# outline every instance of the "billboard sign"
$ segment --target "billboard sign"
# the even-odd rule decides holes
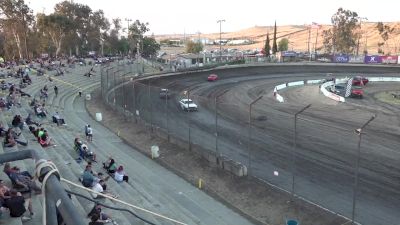
[[[397,64],[398,62],[398,56],[381,56],[382,62],[384,64]]]
[[[283,51],[281,55],[283,57],[296,57],[297,55],[297,53],[293,51]]]
[[[364,63],[369,64],[373,64],[382,63],[382,59],[381,56],[377,55],[373,55],[369,56],[365,56],[364,61]]]
[[[334,55],[333,57],[333,61],[336,63],[348,63],[350,59],[349,55],[345,54],[341,54],[339,55]]]

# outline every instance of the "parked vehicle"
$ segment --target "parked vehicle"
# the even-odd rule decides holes
[[[197,105],[190,99],[181,99],[179,102],[179,104],[182,110],[185,111],[197,111],[198,109]]]
[[[366,84],[370,81],[365,77],[360,76],[357,76],[353,77],[352,85],[353,84],[355,86],[367,85]]]
[[[161,89],[159,95],[159,97],[163,99],[168,98],[170,98],[170,93],[168,89]]]
[[[218,75],[214,74],[211,74],[209,75],[207,80],[210,81],[214,81],[218,80]]]

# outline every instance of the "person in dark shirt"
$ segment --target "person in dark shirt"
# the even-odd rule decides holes
[[[9,209],[10,215],[10,217],[19,217],[23,216],[26,211],[25,203],[26,203],[25,199],[20,193],[13,189],[10,192],[10,198],[5,201],[5,207]],[[29,211],[31,216],[33,215],[32,206],[31,200],[29,198],[27,201],[28,207],[27,207]],[[28,217],[26,217],[22,219],[31,219]]]
[[[91,223],[90,221],[88,225],[102,225],[105,223],[98,221],[99,219],[99,214],[93,214],[91,217]]]

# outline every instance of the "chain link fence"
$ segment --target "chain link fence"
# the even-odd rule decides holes
[[[378,117],[367,127],[363,128],[361,135],[355,131],[356,127],[349,126],[350,117],[339,121],[339,116],[333,118],[324,118],[323,113],[310,108],[295,117],[295,113],[301,109],[294,105],[284,110],[266,106],[268,100],[261,99],[251,105],[252,98],[239,98],[229,91],[202,89],[194,91],[183,86],[181,82],[173,82],[161,85],[155,79],[141,79],[145,76],[135,76],[138,66],[147,67],[136,63],[128,65],[118,65],[103,67],[101,75],[103,100],[126,116],[130,122],[145,124],[150,135],[157,135],[191,151],[197,151],[205,155],[213,155],[216,161],[226,158],[246,166],[248,174],[290,193],[294,196],[298,196],[356,221],[360,221],[364,224],[389,224],[388,221],[400,221],[399,209],[400,205],[400,155],[398,151],[400,142],[397,134],[398,128],[386,129],[387,122],[385,118]],[[190,97],[198,106],[198,112],[186,112],[178,100]],[[370,118],[362,113],[353,123],[361,125]]]

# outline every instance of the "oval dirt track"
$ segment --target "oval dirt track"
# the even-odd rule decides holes
[[[135,85],[135,95],[128,95],[126,100],[128,109],[138,109],[142,118],[158,127],[168,128],[170,134],[184,141],[190,140],[193,146],[216,152],[215,131],[215,96],[228,89],[225,94],[218,99],[218,153],[228,157],[247,166],[251,174],[289,191],[292,189],[292,168],[295,172],[294,193],[340,214],[351,217],[355,164],[357,157],[358,136],[354,132],[374,114],[379,115],[367,128],[362,140],[360,159],[360,173],[357,192],[356,221],[366,224],[376,225],[393,224],[393,221],[400,221],[400,195],[399,190],[400,184],[399,124],[398,107],[389,105],[375,99],[373,94],[381,90],[392,91],[399,89],[399,84],[371,83],[365,88],[366,96],[363,100],[350,99],[345,103],[338,103],[322,96],[316,86],[294,87],[283,90],[280,94],[285,97],[286,103],[278,103],[273,97],[273,87],[282,83],[303,80],[325,78],[327,73],[332,73],[338,77],[357,75],[374,76],[399,76],[400,67],[351,65],[277,65],[213,70],[221,79],[215,82],[207,82],[206,77],[212,72],[202,72],[138,81]],[[199,106],[199,111],[190,113],[183,112],[177,103],[186,90],[190,90],[190,96]],[[293,158],[293,114],[311,102],[312,107],[299,116],[296,154]],[[262,94],[262,99],[253,106],[251,138],[249,143],[248,104]],[[167,100],[159,98],[159,88],[169,88],[172,97]],[[125,90],[132,90],[132,84],[127,84]],[[278,171],[280,176],[274,176],[274,171]]]

